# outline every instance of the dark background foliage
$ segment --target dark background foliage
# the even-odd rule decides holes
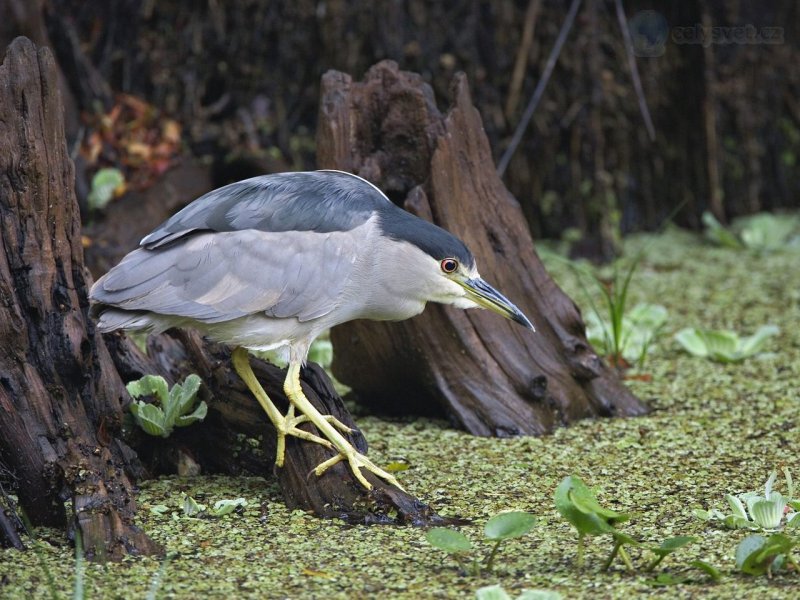
[[[477,0],[454,2],[367,0],[290,1],[40,0],[48,35],[84,120],[74,119],[69,128],[72,141],[87,134],[86,115],[110,110],[118,93],[134,95],[181,124],[183,141],[193,156],[213,158],[217,184],[270,170],[314,168],[314,140],[321,74],[335,68],[359,78],[373,63],[388,58],[421,75],[432,85],[442,110],[448,105],[450,80],[457,71],[466,71],[497,159],[506,148],[552,48],[570,3],[550,0]],[[796,36],[800,14],[797,3],[787,0],[760,3],[740,1],[623,2],[629,20],[647,9],[657,11],[666,26],[662,55],[636,57],[645,97],[655,123],[656,141],[649,140],[634,87],[613,0],[584,0],[540,104],[503,178],[522,205],[535,237],[559,237],[574,228],[589,242],[586,252],[601,256],[613,255],[619,233],[656,227],[679,205],[678,223],[699,228],[701,212],[710,210],[723,220],[751,212],[798,206],[800,136],[800,57]],[[698,27],[750,28],[748,43],[717,39],[703,44]],[[11,20],[0,37],[0,42],[26,30]],[[523,39],[526,24],[533,30],[529,43]]]

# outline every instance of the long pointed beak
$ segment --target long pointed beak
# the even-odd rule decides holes
[[[479,305],[493,311],[534,331],[536,330],[530,321],[519,309],[497,290],[480,278],[466,279],[459,282],[467,292],[467,297]]]

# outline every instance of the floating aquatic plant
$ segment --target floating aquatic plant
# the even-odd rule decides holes
[[[699,328],[684,328],[675,335],[676,341],[689,353],[695,356],[712,359],[718,362],[729,363],[738,362],[761,353],[770,337],[777,335],[780,331],[778,327],[770,325],[766,325],[759,328],[753,335],[741,337],[736,332],[729,330],[715,330]]]
[[[170,390],[165,379],[161,376],[147,375],[138,380],[130,382],[125,387],[134,399],[144,396],[154,396],[158,403],[146,403],[140,400],[134,400],[129,409],[137,424],[148,434],[167,438],[172,432],[174,427],[184,427],[204,419],[207,413],[207,404],[202,401],[193,409],[201,382],[199,375],[191,374],[185,380],[183,384],[175,384]]]

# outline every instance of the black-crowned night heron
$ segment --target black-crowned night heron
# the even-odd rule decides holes
[[[371,486],[361,471],[362,467],[399,487],[397,480],[361,454],[340,434],[351,430],[330,415],[322,415],[301,392],[299,373],[313,339],[329,328],[354,319],[401,320],[421,313],[428,301],[450,304],[460,308],[486,307],[533,330],[532,324],[511,302],[480,278],[473,255],[457,237],[395,206],[377,187],[354,175],[334,170],[265,175],[228,185],[198,198],[144,238],[139,246],[93,285],[90,296],[100,332],[120,329],[159,332],[172,327],[192,327],[218,341],[233,345],[232,365],[269,416],[278,433],[276,464],[282,467],[287,434],[334,449],[337,454],[314,469],[317,475],[345,459],[356,477],[368,490]],[[290,405],[287,415],[282,415],[268,397],[250,367],[247,350],[284,350],[289,364],[284,386]],[[312,422],[324,438],[298,428],[304,422]]]

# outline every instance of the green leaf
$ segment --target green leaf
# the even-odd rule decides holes
[[[180,400],[180,410],[179,414],[183,415],[191,408],[194,402],[201,385],[201,380],[199,376],[195,374],[191,374],[186,377],[183,383]]]
[[[152,514],[158,515],[162,515],[169,512],[170,510],[168,506],[161,504],[157,505],[152,505],[149,510]]]
[[[146,375],[140,379],[129,382],[126,386],[128,393],[135,399],[144,396],[155,396],[162,406],[167,399],[169,395],[167,382],[163,377],[155,375]]]
[[[550,590],[535,589],[531,590],[526,589],[518,596],[516,600],[562,600],[563,598],[562,594],[556,591]]]
[[[167,429],[165,426],[164,414],[161,409],[153,404],[148,404],[141,401],[136,401],[130,405],[129,409],[136,422],[144,431],[150,435],[167,438],[171,432],[171,428]]]
[[[737,568],[741,568],[748,556],[761,549],[764,545],[766,541],[765,537],[761,535],[750,535],[743,539],[738,545],[735,554],[735,561]]]
[[[170,427],[174,426],[176,420],[180,413],[180,398],[182,390],[181,384],[177,383],[169,390],[168,399],[163,403],[165,416],[165,421]]]
[[[787,522],[787,527],[793,527],[791,528],[800,527],[800,512],[797,512],[792,515]]]
[[[780,329],[772,325],[765,325],[760,327],[753,335],[741,338],[737,351],[740,356],[744,358],[760,353],[763,349],[768,339],[780,333]]]
[[[472,549],[472,545],[468,538],[461,533],[457,531],[445,528],[437,527],[429,530],[426,535],[426,540],[433,546],[449,553],[457,554],[467,552]]]
[[[763,499],[754,503],[750,510],[753,520],[761,527],[765,529],[775,529],[779,527],[783,517],[786,503],[782,497],[778,500],[769,500]]]
[[[195,499],[188,495],[184,495],[182,507],[184,515],[191,517],[196,515],[206,510],[207,507],[205,505],[197,503]]]
[[[743,519],[748,522],[748,516],[745,508],[739,497],[731,494],[726,494],[725,499],[728,503],[732,511],[732,516],[737,519]]]
[[[706,211],[702,215],[701,219],[706,228],[705,231],[705,237],[711,241],[721,246],[733,249],[738,249],[742,248],[742,244],[736,236],[719,222],[710,212]]]
[[[775,251],[786,245],[797,228],[798,222],[796,217],[785,215],[776,215],[768,213],[760,213],[753,215],[734,220],[733,226],[738,232],[743,244],[749,249],[759,253]]]
[[[595,535],[614,533],[615,529],[610,525],[606,518],[597,514],[594,510],[599,508],[602,512],[606,512],[596,501],[592,502],[593,495],[578,476],[571,475],[562,480],[556,490],[554,496],[555,505],[559,513],[582,534]],[[575,490],[578,490],[580,509],[575,502]],[[626,516],[608,511],[619,517]]]
[[[570,493],[570,497],[576,507],[579,510],[585,513],[592,513],[609,521],[616,522],[620,522],[628,520],[629,516],[603,507],[598,503],[595,494],[579,480],[578,484],[574,486]]]
[[[476,600],[511,600],[511,598],[503,588],[498,584],[494,585],[486,586],[476,590]]]
[[[520,537],[529,532],[536,525],[536,519],[533,515],[526,512],[515,511],[513,512],[501,513],[489,519],[485,526],[485,535],[487,539],[495,541],[511,539]]]
[[[726,330],[700,330],[699,332],[705,346],[708,354],[711,358],[721,362],[732,362],[739,360],[738,351],[740,344],[739,336],[734,332]]]
[[[635,306],[622,316],[621,325],[621,330],[617,332],[617,342],[620,348],[615,348],[615,336],[612,326],[602,319],[593,311],[586,313],[586,332],[587,338],[591,344],[600,354],[610,355],[620,351],[624,359],[631,364],[642,359],[643,354],[649,351],[652,341],[668,319],[668,312],[666,308],[660,305],[641,303]]]
[[[87,199],[90,209],[95,210],[104,208],[113,198],[116,190],[124,186],[125,182],[124,176],[120,170],[115,168],[102,168],[92,177],[91,188]]]
[[[237,499],[230,500],[226,499],[215,502],[211,510],[209,510],[209,514],[216,517],[220,517],[232,513],[236,508],[247,506],[247,501],[243,498],[235,498]]]
[[[769,570],[777,570],[783,563],[783,559],[798,542],[782,534],[774,534],[765,540],[762,536],[750,536],[741,542],[737,548],[736,555],[736,563],[742,572],[754,575],[760,575],[765,573]]]
[[[675,334],[675,340],[689,353],[695,356],[702,357],[708,357],[708,350],[704,341],[697,329],[693,328],[685,328]]]
[[[195,374],[189,374],[182,384],[175,384],[170,391],[168,404],[170,409],[166,411],[167,418],[172,423],[182,426],[186,426],[205,417],[207,408],[198,407],[199,411],[196,409],[192,415],[186,416],[194,403],[198,391],[202,380]]]
[[[185,427],[197,421],[202,421],[207,415],[208,408],[205,402],[203,400],[191,414],[180,416],[175,420],[175,425],[179,427]]]
[[[711,358],[716,361],[726,363],[737,362],[761,352],[768,338],[780,332],[776,326],[767,325],[759,328],[752,336],[740,338],[737,333],[727,330],[715,330],[696,328],[684,328],[675,335],[676,341],[688,352],[694,356]]]
[[[687,545],[697,540],[697,538],[692,536],[676,536],[665,540],[657,547],[651,547],[651,551],[660,556],[666,556]]]
[[[690,563],[690,566],[694,567],[704,572],[715,582],[721,581],[722,574],[719,569],[707,562],[700,560],[695,560]]]

